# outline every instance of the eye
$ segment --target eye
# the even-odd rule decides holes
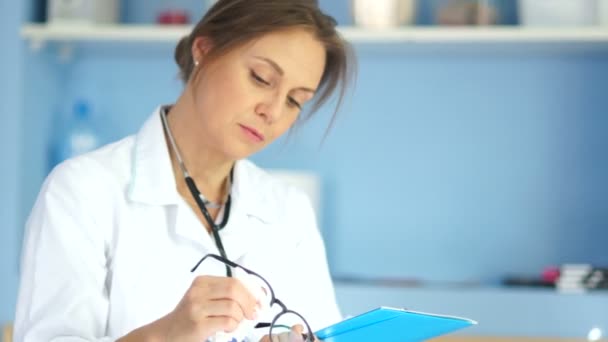
[[[299,109],[301,109],[301,104],[294,99],[295,98],[289,97],[287,99],[288,105],[296,107]]]
[[[251,70],[250,74],[251,74],[252,79],[257,83],[268,86],[271,84],[256,73],[254,72],[256,71]]]

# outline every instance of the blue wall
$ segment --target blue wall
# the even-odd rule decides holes
[[[280,141],[253,158],[265,167],[310,169],[320,173],[324,182],[324,218],[322,224],[327,240],[332,270],[336,276],[420,278],[435,281],[477,280],[492,284],[508,273],[536,274],[544,265],[566,262],[591,262],[608,264],[608,229],[608,202],[603,199],[607,190],[608,158],[604,157],[608,143],[605,89],[608,85],[608,48],[587,47],[576,49],[557,47],[528,49],[525,45],[491,46],[463,45],[452,47],[429,45],[413,47],[357,46],[361,69],[358,82],[329,138],[319,146],[330,112],[327,107],[286,141]],[[1,42],[9,41],[8,63],[0,63],[0,71],[17,81],[17,88],[3,76],[0,95],[3,115],[2,135],[2,189],[11,194],[0,203],[4,225],[0,242],[0,273],[4,281],[0,282],[0,322],[12,318],[17,274],[16,264],[21,228],[47,170],[47,145],[57,117],[64,117],[74,99],[84,97],[92,101],[99,126],[107,142],[132,133],[158,104],[174,101],[181,88],[172,59],[173,45],[114,45],[106,43],[78,46],[73,60],[66,64],[57,60],[55,45],[39,52],[22,49],[16,34],[20,23],[18,17],[1,15]],[[150,22],[161,2],[126,1],[124,11],[127,22]],[[349,23],[347,3],[327,0],[321,3],[343,23]],[[19,82],[27,83],[27,92],[19,91]],[[16,4],[9,12],[26,11]],[[192,10],[199,6],[184,0]]]
[[[0,129],[0,187],[3,195],[0,204],[0,324],[10,319],[13,313],[18,281],[18,258],[20,242],[19,226],[21,221],[19,213],[21,196],[20,185],[22,171],[19,166],[22,145],[21,126],[23,114],[21,103],[23,84],[21,73],[23,65],[22,58],[22,44],[18,35],[23,15],[26,5],[21,2],[6,1],[2,0],[0,4],[0,42],[2,49],[0,56],[0,118],[2,122]]]

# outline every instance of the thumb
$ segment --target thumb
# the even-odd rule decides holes
[[[304,329],[302,325],[298,324],[293,326],[289,335],[289,342],[303,342],[304,340],[302,334]]]
[[[291,330],[296,333],[298,334],[302,334],[304,332],[304,328],[303,325],[299,324],[295,324],[297,325],[292,326]]]

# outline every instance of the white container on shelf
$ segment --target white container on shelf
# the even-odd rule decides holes
[[[596,0],[598,1],[597,6],[597,16],[598,14],[597,20],[598,24],[602,26],[608,26],[608,0]]]
[[[408,25],[413,23],[415,11],[415,0],[351,0],[352,12],[355,25],[361,27],[375,29],[392,28],[404,25]]]
[[[120,5],[119,0],[48,0],[48,23],[53,24],[107,24],[119,22]]]
[[[525,26],[559,26],[563,27],[574,26],[586,26],[596,24],[596,18],[597,0],[519,0],[519,9],[521,24]]]

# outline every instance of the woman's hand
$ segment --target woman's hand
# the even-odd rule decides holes
[[[298,324],[293,326],[289,332],[282,333],[277,335],[273,333],[272,340],[268,335],[264,336],[260,342],[303,342],[304,340],[303,336],[304,330],[303,326]],[[315,336],[314,342],[321,342]]]
[[[234,331],[243,319],[256,319],[258,305],[254,296],[246,288],[241,281],[235,278],[207,276],[198,276],[192,283],[190,287],[174,310],[164,317],[146,326],[136,330],[119,341],[141,340],[183,342],[201,342],[220,331],[230,332]]]
[[[199,276],[192,283],[189,289],[175,309],[168,316],[166,341],[188,341],[199,342],[205,340],[219,331],[229,332],[234,331],[243,319],[253,320],[257,318],[257,305],[255,297],[246,288],[241,281],[235,278],[206,276]]]

